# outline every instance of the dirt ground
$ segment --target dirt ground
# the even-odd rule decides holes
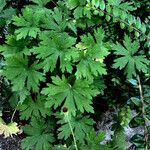
[[[15,136],[7,138],[3,138],[3,136],[0,136],[0,150],[21,150],[21,145],[20,147],[21,139],[19,136]]]

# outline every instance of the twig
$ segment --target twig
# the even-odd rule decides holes
[[[137,75],[138,85],[139,83],[139,89],[140,97],[142,105],[142,116],[144,120],[144,143],[145,141],[144,146],[145,150],[148,150],[148,136],[147,121],[145,109],[145,105],[143,92],[141,82],[139,75]]]

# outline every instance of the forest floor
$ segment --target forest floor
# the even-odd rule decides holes
[[[0,150],[21,150],[21,144],[20,146],[21,142],[21,137],[17,136],[15,136],[7,138],[3,138],[3,136],[0,136]]]
[[[114,112],[106,111],[102,116],[101,121],[99,122],[97,122],[97,130],[101,131],[105,131],[106,135],[106,137],[104,141],[103,140],[103,144],[104,142],[105,144],[111,140],[112,134],[111,128],[113,123],[112,120],[113,120],[112,118],[114,114]],[[18,134],[20,135],[15,135],[12,137],[4,138],[4,136],[0,135],[0,150],[21,150],[21,141],[23,137],[23,134]],[[129,139],[135,134],[143,134],[144,131],[142,126],[140,127],[135,128],[131,128],[129,127],[125,128],[126,142],[128,148],[126,149],[129,150],[136,150],[135,146],[131,143],[130,144]],[[8,118],[9,121],[10,119],[10,115],[9,113],[4,117]],[[134,110],[133,114],[136,115],[136,113]],[[16,116],[15,120],[17,120],[17,117],[19,116]],[[131,148],[132,147],[134,148]]]

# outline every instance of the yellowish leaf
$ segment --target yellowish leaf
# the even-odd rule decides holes
[[[101,63],[103,63],[103,59],[97,59],[94,61],[97,61]]]
[[[4,138],[11,137],[9,136],[15,135],[20,132],[20,129],[18,127],[16,122],[8,123],[10,124],[5,124],[5,123],[2,119],[1,117],[0,120],[0,135],[4,135]]]
[[[76,44],[76,48],[80,49],[81,50],[85,50],[87,48],[83,43],[79,42],[80,43]]]

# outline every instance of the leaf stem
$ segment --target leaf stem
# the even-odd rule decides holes
[[[141,82],[140,77],[138,74],[137,77],[139,88],[140,97],[142,105],[142,116],[144,120],[144,143],[145,141],[144,148],[146,150],[148,150],[148,136],[147,121],[145,109],[145,105],[143,92]]]
[[[73,130],[70,120],[68,116],[68,111],[66,114],[66,118],[70,128],[73,138],[75,149],[78,150],[78,149],[75,136]]]
[[[11,122],[13,122],[14,117],[17,110],[17,108],[19,104],[20,103],[18,103],[14,110],[11,118]]]
[[[143,34],[141,30],[138,29],[132,25],[131,25],[127,22],[119,18],[120,17],[115,17],[113,14],[109,13],[106,11],[100,9],[100,11],[107,15],[111,17],[113,17],[117,19],[121,22],[127,25],[128,26],[129,26],[139,33],[140,34],[144,35],[149,41],[150,39],[150,37],[146,36],[148,35]]]

